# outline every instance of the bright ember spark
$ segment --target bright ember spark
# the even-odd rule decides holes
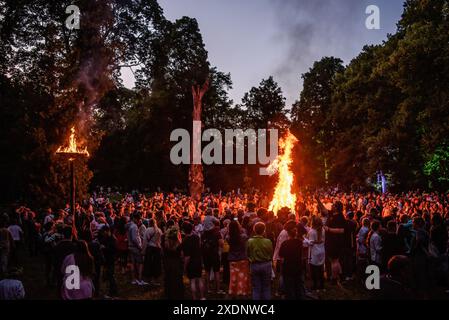
[[[278,182],[275,188],[274,194],[269,206],[269,210],[274,212],[276,215],[279,210],[284,207],[289,207],[294,213],[296,200],[296,195],[292,193],[292,188],[294,176],[290,168],[292,161],[292,150],[294,146],[298,141],[294,135],[288,132],[286,136],[280,140],[280,146],[282,150],[282,154],[278,155],[275,161],[273,161],[267,169],[272,172],[278,171]]]
[[[69,143],[67,147],[63,147],[61,146],[57,149],[56,153],[57,153],[80,154],[89,157],[89,153],[86,146],[84,149],[79,148],[77,144],[76,136],[74,127],[71,128],[71,133],[69,139]]]

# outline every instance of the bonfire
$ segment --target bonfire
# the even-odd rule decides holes
[[[69,138],[69,142],[68,146],[62,147],[64,146],[60,146],[55,153],[59,154],[76,155],[80,155],[84,156],[89,157],[89,153],[86,146],[84,149],[80,148],[77,144],[75,128],[73,126],[71,129],[71,133]]]
[[[292,150],[294,146],[298,141],[294,135],[288,132],[286,136],[280,140],[281,154],[272,162],[268,168],[268,171],[273,175],[277,170],[278,174],[278,181],[274,191],[274,194],[269,206],[269,210],[273,211],[276,215],[281,208],[286,207],[290,209],[293,213],[295,211],[296,195],[292,191],[294,176],[290,166],[292,162]]]

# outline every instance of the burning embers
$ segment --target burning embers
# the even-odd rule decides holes
[[[87,147],[82,148],[77,145],[76,135],[75,131],[75,127],[72,127],[71,130],[71,134],[70,134],[68,146],[65,147],[61,146],[57,149],[56,153],[59,154],[66,154],[70,157],[74,157],[77,155],[86,156],[84,157],[89,157],[89,152],[87,151]]]
[[[281,208],[286,207],[290,208],[294,213],[296,200],[296,195],[292,192],[292,188],[294,177],[290,167],[292,160],[292,150],[294,146],[298,141],[294,135],[288,132],[286,136],[280,140],[280,145],[282,152],[268,168],[269,173],[278,172],[278,181],[275,189],[274,194],[269,206],[269,210],[273,211],[276,215]]]

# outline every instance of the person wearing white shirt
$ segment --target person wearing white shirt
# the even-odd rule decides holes
[[[324,290],[324,274],[325,252],[325,231],[323,227],[323,222],[321,218],[317,216],[312,216],[312,228],[309,229],[307,236],[304,240],[304,245],[309,246],[309,263],[313,285],[313,290]]]
[[[382,247],[381,238],[378,232],[380,225],[378,221],[373,221],[371,225],[371,235],[369,239],[369,244],[370,256],[371,262],[376,264],[376,265],[380,266],[382,262],[381,257],[381,253]]]
[[[8,227],[8,229],[10,232],[13,239],[16,243],[21,241],[22,239],[23,232],[22,228],[18,225],[14,223]]]

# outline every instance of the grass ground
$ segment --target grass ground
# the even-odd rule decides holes
[[[32,300],[52,300],[57,299],[57,291],[55,287],[47,287],[46,282],[44,260],[42,256],[31,257],[26,253],[22,251],[19,256],[21,265],[23,266],[23,272],[21,276],[26,292],[26,298]],[[163,286],[142,286],[132,285],[128,274],[122,274],[116,269],[116,276],[119,292],[119,299],[126,300],[154,300],[163,299]],[[345,283],[343,287],[329,284],[326,285],[326,292],[322,292],[313,297],[314,299],[327,300],[357,300],[370,298],[367,291],[357,285],[355,281]],[[107,292],[107,283],[102,281],[100,290],[99,299],[102,299]],[[209,294],[206,298],[214,300],[222,300],[227,299],[226,295],[213,295]],[[188,280],[184,278],[185,286],[186,299],[190,299],[191,295]],[[158,283],[163,283],[162,277]]]

